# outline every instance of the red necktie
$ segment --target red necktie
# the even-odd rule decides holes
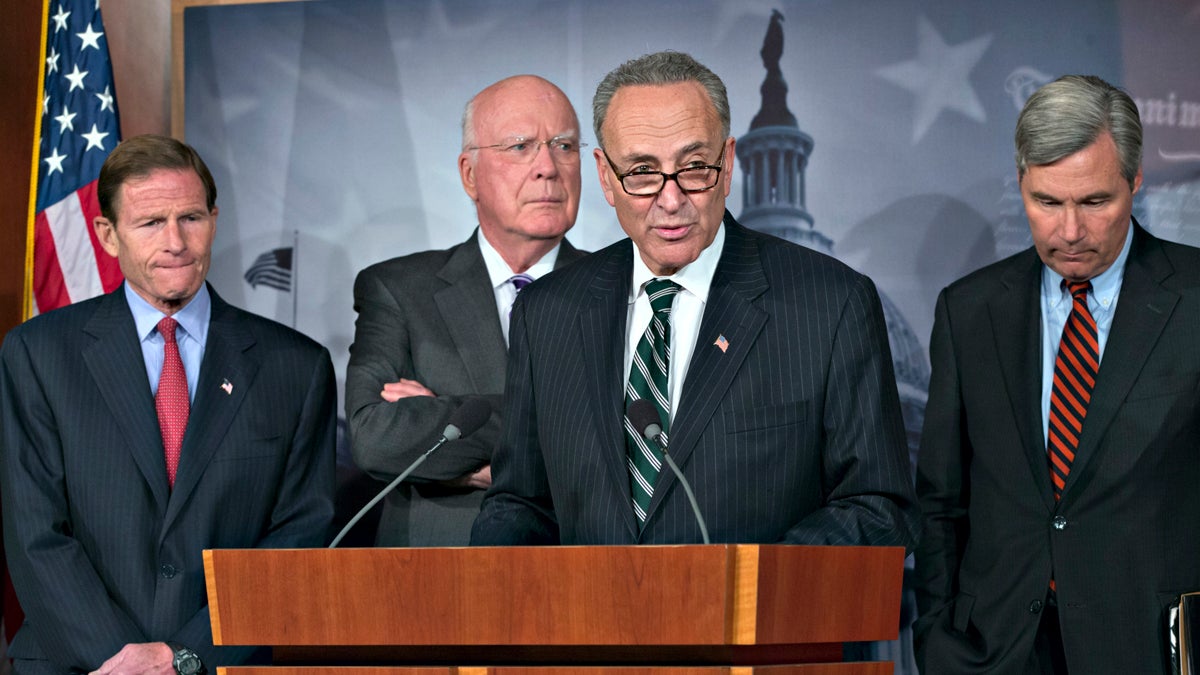
[[[1073,298],[1073,307],[1065,326],[1055,364],[1049,414],[1049,429],[1047,443],[1055,500],[1060,499],[1074,459],[1087,409],[1095,383],[1099,359],[1097,328],[1087,304],[1087,295],[1092,285],[1087,281],[1066,283]]]
[[[169,484],[172,488],[175,481],[183,437],[187,425],[190,407],[186,374],[180,356],[175,334],[179,322],[167,316],[158,323],[157,329],[164,339],[164,358],[155,398],[156,408],[162,435]]]

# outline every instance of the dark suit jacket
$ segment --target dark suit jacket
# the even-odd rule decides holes
[[[1072,673],[1165,673],[1164,607],[1179,592],[1200,589],[1200,360],[1200,250],[1156,239],[1137,225],[1113,321],[1075,459],[1060,503],[1053,498],[1042,426],[1039,299],[1042,265],[1033,248],[972,274],[944,289],[938,301],[931,345],[933,370],[918,467],[918,490],[927,523],[917,557],[919,619],[914,636],[925,673],[1023,673],[1053,573],[1067,662]]]
[[[714,275],[671,435],[671,452],[694,489],[714,542],[784,542],[806,544],[912,544],[919,520],[910,482],[904,435],[882,309],[872,281],[828,256],[741,227],[726,213],[724,249]],[[634,249],[625,239],[539,281],[520,296],[512,317],[505,431],[493,461],[493,483],[472,532],[472,544],[607,544],[700,542],[700,533],[681,487],[669,469],[660,472],[645,527],[640,530],[633,515],[623,429],[625,331]],[[725,352],[714,344],[722,334],[729,343]]]
[[[438,440],[452,412],[469,396],[487,397],[494,407],[490,420],[470,437],[443,445],[386,498],[376,542],[380,546],[466,546],[472,522],[478,512],[484,490],[448,487],[439,483],[487,466],[499,435],[507,350],[497,312],[494,291],[478,244],[478,231],[465,242],[446,250],[421,252],[372,265],[358,275],[355,285],[356,330],[347,372],[345,401],[354,458],[360,469],[389,482]],[[401,378],[415,379],[436,393],[438,397],[411,397],[390,404],[379,397],[384,384]],[[564,238],[555,265],[560,268],[583,255]]]
[[[141,350],[123,288],[112,293],[36,317],[10,332],[0,350],[0,429],[5,544],[13,581],[26,618],[9,651],[19,667],[36,673],[94,669],[128,643],[175,641],[196,650],[209,670],[247,658],[247,648],[213,648],[201,550],[207,548],[302,547],[321,545],[332,517],[336,388],[329,354],[324,348],[293,330],[228,305],[213,292],[210,327],[174,488],[168,488],[160,431]]]

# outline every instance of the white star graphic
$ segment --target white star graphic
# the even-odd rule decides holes
[[[58,67],[59,55],[53,47],[52,47],[49,55],[46,60],[47,66],[47,75],[58,71]]]
[[[49,104],[51,97],[49,94],[44,94],[43,103],[43,115],[48,114],[49,110]]]
[[[67,157],[67,155],[59,155],[57,148],[52,150],[52,154],[43,160],[48,164],[47,177],[51,175],[56,171],[62,173],[63,171],[62,163]]]
[[[930,22],[923,15],[918,22],[918,53],[915,59],[877,69],[876,75],[913,93],[917,97],[913,133],[913,145],[920,141],[943,109],[955,110],[978,122],[986,122],[986,113],[969,80],[970,73],[980,60],[993,39],[991,33],[954,46],[948,46]]]
[[[103,112],[104,110],[115,111],[113,104],[114,98],[110,91],[110,87],[106,86],[104,92],[94,94],[100,101],[100,111]]]
[[[73,118],[78,115],[75,113],[71,113],[68,108],[64,108],[62,113],[54,119],[60,124],[60,134],[68,130],[73,130]]]
[[[83,33],[78,33],[77,35],[82,41],[81,52],[90,46],[99,50],[98,39],[104,34],[101,32],[95,32],[90,24],[89,24],[86,31]]]
[[[80,71],[77,63],[74,67],[73,72],[65,75],[66,79],[70,80],[70,86],[67,93],[76,89],[76,88],[83,89],[83,80],[88,73],[88,71]]]
[[[82,135],[88,142],[85,152],[95,147],[102,151],[104,150],[103,139],[110,134],[107,132],[99,132],[96,124],[93,124],[90,132]]]
[[[55,22],[55,31],[56,33],[61,30],[65,30],[67,27],[67,18],[70,16],[71,12],[64,12],[61,4],[59,4],[59,9],[58,14],[54,15],[51,17]]]

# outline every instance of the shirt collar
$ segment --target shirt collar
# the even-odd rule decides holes
[[[724,225],[722,221],[711,244],[701,252],[698,258],[667,278],[679,284],[682,288],[702,301],[706,302],[714,274],[722,253],[725,237]],[[628,301],[631,305],[643,292],[646,283],[658,277],[649,270],[642,258],[636,244],[634,244],[632,287]]]
[[[1090,280],[1092,284],[1092,296],[1100,305],[1105,307],[1109,306],[1119,292],[1123,281],[1123,274],[1130,251],[1133,234],[1133,228],[1132,223],[1128,229],[1126,239],[1120,252],[1112,264],[1103,272]],[[1063,287],[1064,278],[1048,266],[1043,264],[1043,271],[1042,280],[1044,297],[1051,299],[1052,305],[1056,305],[1069,296]]]
[[[477,237],[481,253],[485,263],[490,281],[495,290],[507,282],[515,274],[495,248],[490,244],[480,227]],[[536,280],[553,270],[561,244],[561,240],[555,246],[523,273]]]
[[[172,316],[187,335],[201,343],[205,341],[211,316],[211,298],[206,284],[202,284],[195,296],[181,309]],[[143,342],[153,334],[159,321],[167,315],[154,307],[134,291],[127,281],[123,284],[126,301],[133,315],[139,340]]]

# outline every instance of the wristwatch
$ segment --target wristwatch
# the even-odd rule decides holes
[[[167,643],[174,653],[173,666],[178,675],[203,675],[205,669],[199,656],[192,650],[182,645],[175,643]]]

